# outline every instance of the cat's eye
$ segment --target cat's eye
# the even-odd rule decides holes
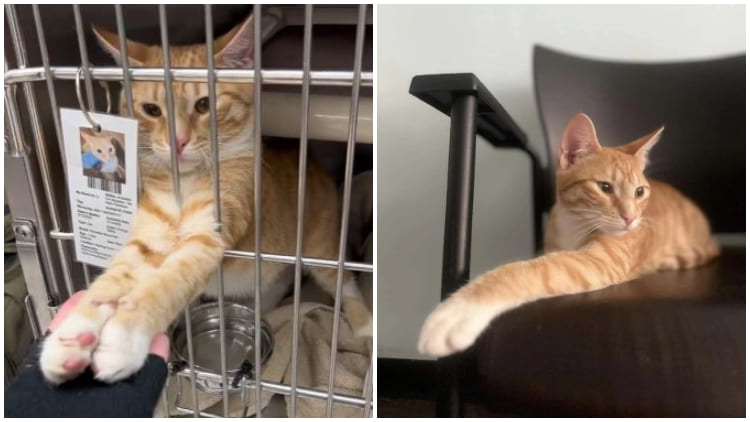
[[[638,187],[637,189],[636,187],[635,193],[636,197],[641,197],[643,196],[645,192],[644,187]]]
[[[102,150],[101,149],[97,149],[98,154],[99,153],[102,153]]]
[[[161,109],[158,105],[151,103],[144,103],[142,106],[144,112],[150,116],[155,117],[160,117],[162,113],[161,114]]]
[[[209,110],[209,101],[208,97],[201,97],[195,104],[195,111],[201,114],[206,114]]]
[[[606,182],[597,182],[602,192],[607,193],[611,193],[612,191],[612,185]]]

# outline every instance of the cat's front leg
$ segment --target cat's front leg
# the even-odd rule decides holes
[[[609,238],[592,242],[585,250],[555,252],[535,259],[507,264],[483,274],[460,289],[436,308],[428,317],[423,326],[417,346],[420,353],[433,356],[444,356],[464,350],[473,344],[478,337],[495,317],[511,309],[526,303],[547,297],[591,291],[630,279],[634,273],[633,259],[628,250],[620,245],[621,240]]]
[[[93,351],[101,344],[102,328],[115,313],[120,299],[132,290],[139,280],[147,278],[159,265],[173,245],[175,235],[168,212],[161,209],[144,197],[133,225],[132,235],[125,247],[114,256],[108,269],[99,277],[92,284],[76,307],[60,326],[45,340],[40,357],[40,367],[46,379],[53,384],[58,384],[73,378],[79,374],[90,364]]]
[[[70,316],[45,340],[40,357],[40,365],[45,378],[52,383],[57,384],[74,377],[80,373],[90,364],[92,353],[100,344],[102,328],[115,313],[118,306],[118,301],[132,290],[138,280],[148,276],[149,271],[153,271],[152,264],[145,262],[139,245],[145,241],[133,238],[113,260],[108,270],[94,281]]]
[[[221,261],[225,247],[225,239],[216,231],[213,216],[213,202],[194,198],[185,204],[178,228],[180,234],[175,248],[163,261],[157,270],[146,280],[141,281],[133,290],[120,299],[116,313],[106,324],[102,331],[100,345],[94,353],[92,365],[98,380],[112,382],[127,378],[141,368],[146,359],[151,341],[155,335],[166,330],[179,313],[204,290],[210,275]]]

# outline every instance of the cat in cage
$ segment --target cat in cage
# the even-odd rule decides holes
[[[98,380],[112,382],[127,378],[143,365],[153,335],[166,330],[181,310],[203,293],[211,297],[217,296],[217,283],[213,277],[217,265],[223,265],[226,297],[245,301],[255,295],[252,279],[254,260],[223,258],[225,249],[254,250],[254,144],[260,140],[253,139],[254,106],[252,84],[216,83],[216,109],[220,164],[221,208],[222,231],[217,233],[214,216],[215,200],[210,163],[208,84],[176,81],[173,85],[175,112],[176,145],[179,163],[182,206],[178,205],[171,178],[170,147],[164,83],[134,81],[132,85],[134,117],[139,121],[139,142],[142,190],[137,214],[126,246],[115,255],[106,271],[95,280],[71,316],[45,340],[40,358],[42,372],[49,383],[58,384],[75,377],[90,365]],[[267,148],[263,152],[262,240],[263,252],[294,254],[296,242],[297,212],[298,151]],[[307,168],[303,255],[331,259],[338,257],[340,200],[333,179],[312,160]],[[254,20],[252,16],[214,41],[216,67],[249,68],[253,64]],[[344,314],[358,335],[372,336],[372,317],[350,271],[344,271],[342,305]],[[263,309],[271,308],[289,291],[280,278],[285,264],[263,261],[261,282]],[[162,48],[127,40],[128,65],[132,67],[163,67]],[[172,67],[206,68],[206,45],[171,46],[170,56]],[[318,285],[332,297],[336,294],[337,268],[310,267],[308,272]],[[102,29],[93,28],[102,47],[121,65],[118,35]],[[120,95],[120,112],[125,115],[125,101]]]

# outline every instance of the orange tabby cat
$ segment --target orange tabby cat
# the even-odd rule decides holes
[[[640,275],[658,270],[689,268],[703,264],[718,255],[719,248],[712,238],[708,221],[695,204],[667,184],[647,179],[643,175],[648,153],[658,140],[662,132],[661,128],[629,144],[614,148],[600,147],[592,121],[585,114],[577,114],[569,123],[564,132],[559,154],[559,168],[557,174],[557,201],[551,212],[545,243],[546,255],[530,260],[503,265],[476,278],[439,305],[425,321],[418,344],[419,353],[436,356],[444,356],[468,348],[495,317],[508,310],[542,298],[591,291],[636,278]]]
[[[164,84],[156,82],[133,82],[134,113],[138,121],[143,191],[129,242],[111,261],[109,268],[92,285],[74,312],[45,342],[40,358],[41,368],[47,380],[55,384],[73,378],[91,364],[99,381],[112,382],[129,377],[144,364],[152,336],[165,330],[182,309],[201,294],[217,295],[216,281],[209,283],[218,265],[223,262],[227,296],[241,298],[254,297],[253,260],[223,259],[224,249],[254,250],[254,227],[253,88],[247,84],[217,83],[216,90],[220,164],[222,231],[218,234],[214,220],[214,197],[209,161],[209,121],[208,86],[204,83],[174,83],[175,124],[179,162],[182,206],[178,206],[171,178],[170,150]],[[262,245],[264,252],[293,254],[296,246],[298,158],[297,151],[280,152],[268,147],[264,152]],[[330,258],[338,256],[339,204],[336,186],[320,167],[311,162],[308,167],[303,255]],[[214,42],[217,67],[250,67],[253,55],[253,21],[252,17]],[[372,335],[371,317],[351,273],[346,271],[344,281],[343,311],[359,335]],[[264,262],[262,266],[262,298],[265,309],[275,304],[287,290],[287,285],[278,281],[285,264]],[[130,66],[163,67],[161,48],[127,41]],[[206,45],[169,48],[173,67],[206,67]],[[335,268],[311,267],[309,271],[318,284],[331,295],[335,294],[337,272]],[[97,29],[96,34],[103,46],[117,61],[120,57],[118,35]],[[120,95],[120,111],[125,112],[124,96]]]

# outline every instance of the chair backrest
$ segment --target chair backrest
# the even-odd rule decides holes
[[[575,113],[584,112],[594,120],[600,142],[605,146],[616,146],[636,139],[662,126],[666,127],[661,140],[651,152],[647,176],[669,183],[695,201],[706,212],[715,233],[745,232],[745,144],[746,140],[745,111],[745,55],[706,61],[663,63],[631,63],[594,60],[572,56],[536,45],[534,52],[534,72],[537,101],[548,148],[551,183],[553,187],[559,145],[564,127]]]

